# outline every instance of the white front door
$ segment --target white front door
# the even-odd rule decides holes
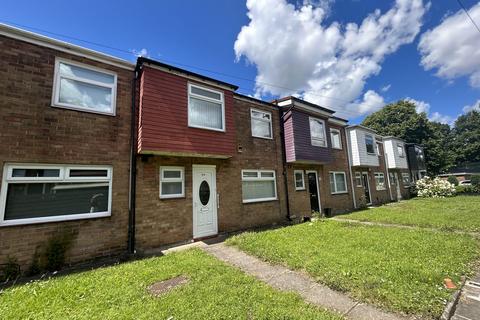
[[[401,200],[402,198],[400,186],[401,181],[399,179],[397,172],[394,173],[395,177],[395,181],[397,194],[397,200]]]
[[[215,166],[199,165],[193,165],[193,171],[192,175],[193,179],[192,187],[193,199],[193,238],[199,238],[214,235],[218,233],[217,216],[217,204],[216,181],[216,170]]]

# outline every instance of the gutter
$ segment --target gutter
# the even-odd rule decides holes
[[[276,99],[274,103],[277,107],[279,111],[279,115],[280,133],[282,149],[282,161],[284,181],[284,185],[286,198],[287,216],[286,215],[287,221],[292,221],[291,215],[290,212],[289,193],[288,188],[288,176],[286,156],[286,148],[284,132],[284,118],[285,114],[282,108],[278,106],[278,102]],[[289,110],[289,111],[293,109],[293,105]]]
[[[138,68],[135,68],[135,75],[132,81],[132,89],[131,122],[130,161],[130,172],[129,181],[130,185],[129,190],[129,209],[128,232],[127,249],[129,254],[136,254],[135,243],[135,227],[136,219],[135,215],[136,201],[136,143],[136,99]]]

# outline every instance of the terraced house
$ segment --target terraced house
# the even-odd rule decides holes
[[[1,121],[0,138],[0,153],[2,177],[0,195],[0,264],[14,258],[23,270],[32,263],[34,257],[42,257],[50,240],[61,235],[70,238],[67,262],[73,263],[101,256],[125,252],[127,248],[127,234],[129,210],[129,179],[132,96],[132,86],[134,65],[124,60],[8,26],[0,24],[0,117]]]
[[[104,256],[153,251],[165,245],[201,239],[222,233],[309,219],[316,212],[328,215],[346,212],[366,205],[383,203],[407,197],[407,175],[412,151],[419,149],[393,137],[383,138],[370,129],[360,126],[348,126],[347,120],[336,117],[333,110],[290,96],[269,103],[236,93],[237,86],[143,57],[137,59],[136,65],[118,58],[5,25],[0,25],[0,117],[2,124],[0,131],[1,182],[0,197],[0,264],[14,260],[25,270],[43,256],[54,239],[68,239],[65,263],[74,263]],[[424,173],[418,152],[413,173],[416,177]]]

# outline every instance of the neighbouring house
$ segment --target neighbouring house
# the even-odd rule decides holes
[[[2,177],[0,196],[0,264],[14,258],[24,271],[31,265],[35,255],[41,260],[50,239],[67,233],[71,243],[66,258],[66,263],[73,263],[97,257],[126,252],[129,209],[129,189],[130,141],[132,106],[132,81],[134,77],[134,65],[126,61],[94,51],[5,25],[0,23],[0,117],[2,125],[0,136],[0,153]]]
[[[313,211],[328,214],[342,213],[353,209],[353,196],[351,191],[349,165],[345,129],[347,125],[347,120],[335,117],[332,110],[308,102],[291,96],[273,101],[281,109],[283,126],[283,134],[285,138],[285,155],[290,214],[292,218],[299,218],[310,217]]]
[[[410,196],[410,173],[408,165],[407,156],[406,145],[404,140],[392,136],[383,137],[383,142],[386,164],[387,162],[388,174],[387,180],[390,185],[391,200],[395,200],[408,199]]]
[[[235,93],[237,86],[145,58],[139,58],[137,65],[139,77],[138,134],[138,149],[136,199],[136,249],[142,252],[147,252],[163,245],[214,236],[218,233],[286,222],[287,212],[282,163],[283,152],[278,109],[272,104]]]
[[[411,183],[414,183],[427,175],[426,164],[425,159],[424,148],[418,144],[412,143],[407,143],[406,145],[407,151],[407,155],[408,165],[410,172]]]
[[[467,162],[469,163],[464,163],[455,167],[452,168],[446,173],[438,175],[443,179],[447,180],[449,176],[455,176],[459,182],[468,181],[472,180],[471,179],[472,175],[480,175],[480,162]]]
[[[386,162],[384,148],[384,144],[381,136],[377,135],[375,131],[369,128],[359,125],[354,125],[346,128],[347,134],[347,140],[349,147],[349,155],[352,172],[352,184],[354,189],[355,205],[357,208],[372,205],[379,205],[391,201],[390,194],[390,187],[388,183]]]

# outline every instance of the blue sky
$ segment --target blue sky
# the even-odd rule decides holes
[[[292,6],[285,5],[285,0],[266,0],[251,2],[247,9],[246,0],[160,1],[47,1],[6,0],[1,2],[0,21],[127,59],[133,61],[136,56],[129,51],[146,49],[149,57],[239,85],[239,92],[267,99],[284,94],[296,94],[336,110],[356,123],[383,104],[407,97],[416,100],[421,110],[426,110],[432,119],[450,122],[463,112],[463,107],[475,105],[480,99],[480,86],[475,71],[480,72],[480,41],[480,34],[466,16],[454,0],[417,3],[417,5],[402,9],[395,1],[326,0],[308,1],[291,1]],[[381,10],[373,19],[376,30],[380,30],[378,39],[368,39],[368,34],[357,33],[351,42],[344,38],[347,23],[356,23],[359,27],[366,17],[377,9]],[[358,69],[347,64],[366,60],[373,64],[360,73],[363,81],[344,82],[347,77],[355,79]],[[447,23],[448,30],[457,30],[451,25],[464,23],[469,26],[468,32],[460,28],[461,35],[442,32],[441,23]],[[116,50],[47,33],[43,31],[66,35],[120,49]],[[369,41],[365,47],[348,56],[342,52],[363,41]],[[476,20],[474,9],[480,6],[478,1],[462,0]],[[418,47],[424,32],[440,28],[425,39],[424,53]],[[389,30],[395,29],[395,18],[407,20],[405,26],[397,26],[398,30],[389,34]],[[329,28],[336,33],[336,41],[321,35]],[[328,60],[335,62],[317,70],[317,74],[312,74],[312,69]],[[382,16],[396,6],[398,10],[391,12],[391,21],[384,22]],[[387,42],[389,47],[379,53],[376,48]],[[422,57],[430,58],[429,62],[421,64]],[[463,48],[456,57],[454,48]],[[337,67],[342,63],[346,64],[345,70]],[[299,12],[309,6],[312,11]],[[318,37],[310,36],[316,30]],[[451,43],[451,50],[444,49]],[[460,61],[454,66],[451,61]],[[246,14],[251,13],[252,21]],[[223,74],[205,71],[212,70]]]

